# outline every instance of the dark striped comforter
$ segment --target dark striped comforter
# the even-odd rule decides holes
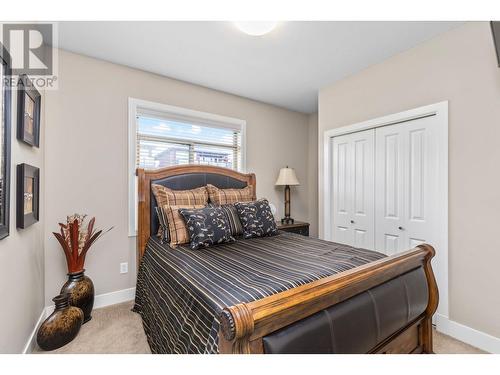
[[[151,237],[139,269],[134,310],[141,315],[149,344],[153,353],[218,353],[219,314],[223,307],[243,302],[249,302],[305,284],[367,263],[382,258],[384,254],[283,232],[276,236],[242,240],[201,250],[191,250],[186,247],[171,248],[161,244],[156,237]]]

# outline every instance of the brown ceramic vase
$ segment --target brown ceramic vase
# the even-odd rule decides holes
[[[40,348],[47,351],[54,350],[67,344],[75,338],[79,331],[83,323],[83,319],[84,315],[81,309],[69,305],[69,294],[61,294],[53,298],[55,305],[55,310],[41,325],[37,333],[37,343]]]
[[[69,293],[69,301],[70,305],[80,308],[83,312],[84,316],[84,323],[88,322],[91,318],[91,314],[94,302],[94,286],[92,280],[84,274],[85,269],[80,272],[72,273],[68,273],[68,280],[61,289],[61,293]]]

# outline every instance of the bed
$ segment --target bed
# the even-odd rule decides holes
[[[151,183],[163,185],[175,190],[191,189],[211,184],[223,189],[256,186],[255,174],[243,174],[220,167],[187,165],[154,170],[137,170],[139,195],[138,230],[138,277],[134,310],[140,314],[152,353],[262,353],[266,354],[301,353],[432,353],[432,317],[438,305],[438,292],[431,265],[434,249],[429,245],[423,245],[391,257],[372,251],[282,232],[276,236],[243,240],[199,250],[191,250],[183,245],[172,250],[155,236],[158,226],[155,211],[156,202],[151,190]]]

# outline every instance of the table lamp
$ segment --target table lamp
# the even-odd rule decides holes
[[[285,217],[281,219],[281,224],[294,224],[294,219],[290,217],[290,185],[299,185],[299,182],[296,176],[294,169],[290,168],[288,166],[281,169],[277,180],[275,185],[280,186],[285,186]]]

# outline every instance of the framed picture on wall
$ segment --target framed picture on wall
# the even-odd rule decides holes
[[[11,89],[8,84],[8,78],[11,74],[11,57],[5,48],[0,43],[0,239],[6,238],[9,234],[9,205],[10,197],[9,193],[10,189],[10,158],[11,150],[10,146],[11,128]]]
[[[26,75],[20,75],[18,83],[18,115],[17,138],[22,141],[32,146],[39,147],[40,125],[40,118],[41,96],[37,89],[33,85]]]
[[[23,229],[39,221],[39,168],[24,163],[17,165],[17,196],[16,200],[17,206],[17,227]]]

